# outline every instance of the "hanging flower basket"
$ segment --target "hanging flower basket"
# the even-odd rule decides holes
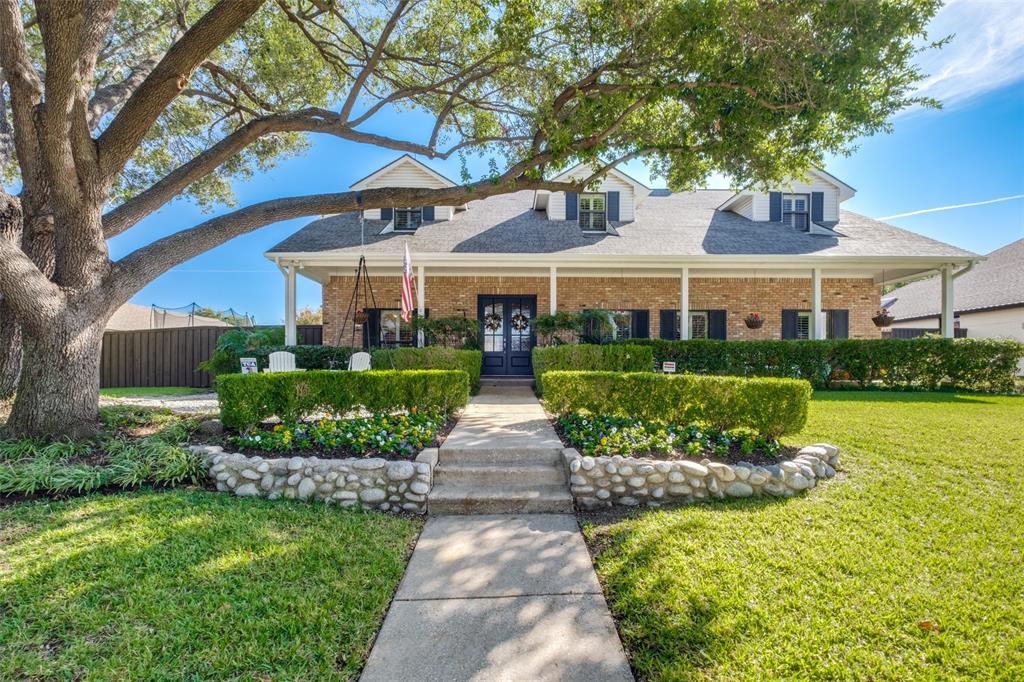
[[[745,325],[750,329],[757,329],[762,327],[764,323],[764,317],[758,312],[751,312],[744,319]]]
[[[484,316],[484,326],[487,330],[492,332],[498,330],[502,324],[502,316],[496,313],[489,313]]]
[[[883,328],[887,328],[891,326],[895,319],[885,307],[876,312],[875,316],[871,318],[876,327]]]
[[[521,313],[515,313],[510,320],[511,327],[517,331],[523,331],[529,329],[529,319]]]
[[[354,323],[361,325],[365,324],[368,320],[368,315],[365,310],[361,309],[357,309],[354,314]]]

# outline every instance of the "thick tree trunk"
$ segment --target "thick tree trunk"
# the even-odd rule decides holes
[[[21,328],[12,310],[0,298],[0,401],[9,399],[15,392],[20,374],[22,361]]]
[[[50,327],[37,332],[28,326],[23,327],[23,366],[17,394],[6,428],[5,436],[13,438],[66,436],[72,438],[82,438],[94,434],[98,427],[99,372],[100,354],[104,322],[88,321],[85,315],[71,313],[61,317]]]

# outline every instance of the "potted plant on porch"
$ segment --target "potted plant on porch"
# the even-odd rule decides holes
[[[762,327],[764,323],[764,319],[761,313],[757,312],[750,312],[744,319],[745,325],[750,329],[757,329]]]
[[[876,327],[882,328],[886,328],[891,326],[895,318],[890,313],[887,308],[883,307],[878,310],[875,315],[871,318]]]

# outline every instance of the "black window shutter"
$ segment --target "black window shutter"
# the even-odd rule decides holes
[[[769,220],[773,222],[781,222],[783,218],[782,213],[782,196],[781,192],[769,192]]]
[[[824,201],[824,196],[823,192],[811,192],[811,221],[815,223],[821,223],[824,219],[823,215]]]
[[[849,338],[849,311],[845,309],[833,310],[828,311],[827,332],[827,338],[836,339],[845,339]]]
[[[708,338],[713,339],[724,340],[727,338],[726,331],[726,310],[708,310]]]
[[[393,219],[393,208],[381,208],[380,211],[381,220],[390,221]]]
[[[782,339],[787,340],[797,339],[797,310],[782,310]]]
[[[649,310],[633,310],[631,317],[631,338],[645,339],[650,337]]]
[[[566,192],[565,219],[574,221],[578,219],[578,193],[574,192]]]
[[[660,338],[671,340],[678,340],[677,326],[676,324],[678,311],[674,310],[660,310]]]
[[[607,221],[620,221],[620,193],[616,191],[606,192],[607,200]]]
[[[369,348],[379,345],[380,313],[380,308],[369,308],[365,310],[367,316],[367,320],[363,325],[363,348]]]
[[[435,220],[435,206],[423,206],[422,209],[422,221],[431,221]]]

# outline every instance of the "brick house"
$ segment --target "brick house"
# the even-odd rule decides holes
[[[981,258],[975,254],[840,208],[856,191],[824,171],[810,168],[805,177],[769,191],[702,190],[676,193],[647,187],[614,168],[591,193],[520,191],[456,206],[400,207],[334,215],[312,222],[265,253],[285,274],[286,335],[295,342],[295,275],[307,276],[323,285],[324,343],[382,345],[415,343],[411,331],[399,320],[401,269],[407,245],[415,268],[418,314],[434,317],[466,316],[480,319],[485,374],[529,374],[529,352],[536,339],[529,321],[538,314],[592,309],[613,310],[617,337],[752,339],[879,338],[882,331],[873,324],[882,284],[939,271],[943,282],[942,306],[950,305],[955,274]],[[407,154],[352,185],[353,190],[381,187],[444,188],[456,184]],[[350,323],[356,268],[364,256],[375,302],[366,306],[366,323],[355,329]],[[744,321],[752,311],[763,315],[764,325],[752,330]],[[556,179],[589,177],[589,170],[578,166]]]

